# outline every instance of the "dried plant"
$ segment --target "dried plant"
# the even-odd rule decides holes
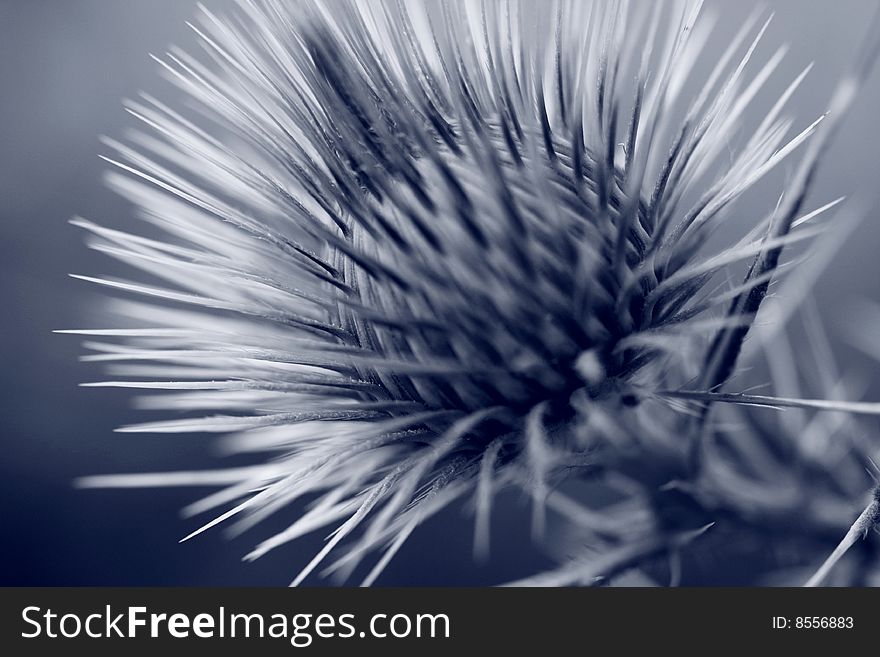
[[[804,206],[821,154],[871,68],[872,47],[839,83],[824,117],[797,127],[785,108],[810,68],[786,83],[757,126],[743,124],[785,54],[782,47],[760,64],[753,60],[768,23],[753,17],[718,56],[705,47],[714,27],[697,2],[294,2],[243,0],[235,18],[221,20],[203,8],[197,32],[206,62],[174,49],[157,62],[194,105],[178,111],[147,95],[126,107],[147,129],[112,147],[110,185],[133,202],[150,238],[77,219],[94,248],[140,270],[148,281],[80,277],[136,298],[109,302],[120,320],[114,329],[88,330],[91,361],[111,362],[113,381],[90,384],[162,391],[140,403],[187,417],[124,427],[125,432],[218,432],[232,452],[256,455],[253,466],[188,472],[90,477],[89,486],[217,485],[219,491],[187,507],[188,514],[219,513],[190,537],[225,521],[242,531],[304,499],[310,502],[287,529],[257,544],[250,560],[314,530],[333,529],[325,546],[293,580],[298,585],[324,561],[343,580],[360,571],[371,584],[415,529],[448,504],[474,502],[476,552],[489,550],[491,500],[502,487],[521,488],[530,498],[533,534],[554,533],[560,568],[521,583],[588,584],[634,569],[653,578],[700,566],[701,556],[798,550],[792,566],[815,568],[846,531],[871,488],[869,439],[861,438],[855,416],[880,412],[878,404],[846,401],[820,346],[809,363],[786,362],[785,320],[807,297],[794,286],[763,327],[754,324],[788,246],[800,241],[831,249],[848,220],[838,214],[835,231],[824,232],[837,200]],[[813,362],[829,400],[751,394],[734,383],[749,333],[756,354],[796,383]],[[736,215],[739,198],[784,161],[793,171],[778,203],[759,218]],[[572,479],[603,488],[602,503],[560,490]],[[740,236],[719,248],[709,237],[732,218]],[[697,80],[695,65],[702,57],[717,57],[707,77]],[[777,426],[753,406],[783,409]],[[750,565],[753,581],[781,566]],[[820,322],[809,322],[816,345],[825,344]],[[810,277],[810,263],[792,261],[791,267]],[[718,569],[706,581],[725,581]]]

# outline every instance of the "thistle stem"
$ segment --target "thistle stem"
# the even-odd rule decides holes
[[[880,521],[880,485],[874,491],[873,499],[862,512],[850,528],[842,540],[813,576],[803,585],[806,587],[819,587],[833,568],[852,546]]]

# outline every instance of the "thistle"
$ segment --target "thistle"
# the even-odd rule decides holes
[[[754,324],[791,244],[833,244],[823,229],[837,200],[805,205],[820,155],[874,61],[871,48],[840,83],[824,116],[797,127],[785,107],[810,68],[789,82],[744,138],[742,119],[785,55],[783,47],[759,65],[754,55],[768,24],[754,16],[731,41],[705,80],[692,81],[712,28],[699,3],[557,2],[294,2],[242,0],[236,20],[220,19],[203,8],[195,31],[206,52],[201,60],[174,49],[157,62],[193,104],[192,112],[175,109],[148,95],[126,107],[146,128],[123,143],[110,140],[111,186],[133,202],[151,237],[74,220],[89,233],[91,246],[136,268],[153,282],[80,277],[124,294],[109,306],[120,318],[116,328],[78,332],[97,336],[87,360],[112,362],[114,381],[86,384],[155,390],[141,404],[188,417],[124,427],[127,432],[217,432],[233,452],[255,455],[254,466],[189,472],[91,477],[82,482],[91,486],[216,485],[219,490],[186,510],[214,517],[187,538],[227,521],[242,531],[304,499],[310,503],[287,529],[260,542],[246,558],[254,559],[314,530],[333,530],[324,547],[294,578],[297,585],[320,566],[344,580],[371,559],[362,582],[372,584],[415,529],[447,505],[473,503],[476,552],[489,551],[492,499],[504,487],[527,493],[534,536],[556,532],[560,567],[526,583],[591,584],[635,568],[655,578],[690,566],[702,551],[721,553],[731,545],[799,545],[799,568],[816,567],[846,531],[871,486],[869,441],[809,450],[802,441],[805,426],[822,446],[834,433],[858,434],[855,415],[880,413],[878,404],[747,393],[735,383],[745,349],[785,342],[779,307],[770,330]],[[709,236],[736,215],[738,199],[782,162],[793,172],[779,202],[720,249]],[[564,493],[559,487],[574,479],[609,490],[602,505]],[[758,406],[793,409],[775,428]],[[824,340],[820,322],[810,321],[816,340]]]

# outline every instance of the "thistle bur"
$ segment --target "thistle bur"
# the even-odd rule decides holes
[[[84,277],[128,296],[110,303],[119,327],[81,332],[98,337],[87,360],[111,362],[116,380],[93,384],[160,391],[140,404],[190,417],[124,427],[127,432],[217,432],[233,452],[266,456],[251,467],[86,478],[83,484],[103,486],[217,485],[218,491],[188,507],[188,514],[216,514],[190,537],[225,521],[242,531],[306,498],[310,503],[287,529],[260,542],[247,558],[256,558],[314,530],[333,529],[325,546],[294,578],[297,585],[323,564],[343,580],[372,558],[362,582],[373,583],[414,530],[441,509],[469,497],[475,506],[475,550],[489,551],[491,500],[505,486],[526,491],[536,538],[560,518],[576,530],[585,551],[526,583],[588,583],[696,550],[713,535],[807,542],[813,566],[840,537],[871,480],[864,474],[867,447],[801,470],[797,437],[767,430],[758,419],[733,434],[719,418],[751,418],[740,406],[798,407],[804,413],[877,414],[878,405],[747,394],[731,387],[744,344],[788,245],[817,237],[835,200],[807,210],[805,200],[823,148],[871,67],[872,51],[841,82],[826,116],[797,127],[785,108],[810,67],[786,85],[745,138],[741,122],[785,55],[781,48],[760,64],[754,56],[768,24],[754,17],[740,29],[704,80],[691,82],[713,26],[699,3],[556,2],[292,2],[243,0],[234,19],[219,19],[204,8],[195,31],[206,53],[200,60],[175,49],[157,62],[195,107],[188,113],[146,95],[126,107],[146,127],[123,143],[110,140],[111,186],[134,203],[152,238],[75,219],[95,248],[139,270],[154,282]],[[709,234],[733,216],[739,198],[777,166],[790,160],[794,173],[780,201],[730,245],[710,248]],[[584,479],[625,491],[603,508],[556,490],[562,478]],[[723,286],[722,276],[738,266],[739,283]]]

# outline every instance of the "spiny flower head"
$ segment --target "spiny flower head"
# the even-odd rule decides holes
[[[836,202],[808,211],[802,208],[820,150],[867,66],[847,78],[832,101],[832,115],[796,128],[785,107],[809,69],[790,82],[745,139],[739,135],[743,116],[784,56],[783,48],[759,65],[751,61],[768,23],[746,23],[698,86],[688,80],[712,30],[698,3],[556,2],[292,2],[243,0],[236,19],[220,19],[202,8],[202,60],[174,49],[158,62],[194,105],[193,111],[177,110],[148,95],[126,107],[147,127],[124,143],[113,142],[111,186],[134,202],[152,237],[74,220],[92,234],[91,245],[142,271],[152,282],[88,278],[141,299],[112,302],[120,326],[87,332],[117,340],[93,342],[91,360],[111,361],[122,379],[99,384],[163,391],[142,401],[149,408],[192,413],[192,417],[126,427],[127,432],[221,432],[233,450],[267,456],[256,466],[139,479],[138,475],[92,479],[92,484],[219,484],[221,490],[188,508],[193,514],[231,506],[199,531],[230,519],[244,529],[306,497],[312,503],[287,529],[259,544],[249,557],[259,556],[312,530],[336,526],[324,549],[299,573],[297,584],[339,547],[333,571],[346,576],[377,548],[386,550],[364,581],[372,583],[417,525],[466,494],[476,500],[476,548],[487,549],[491,498],[503,486],[520,486],[533,498],[532,528],[541,535],[547,505],[580,528],[591,551],[553,583],[582,580],[614,555],[653,554],[680,548],[720,516],[755,510],[728,490],[729,462],[750,464],[753,456],[735,442],[708,456],[705,443],[719,439],[708,405],[719,402],[816,407],[816,402],[724,393],[744,341],[787,244],[815,236],[817,217]],[[709,251],[706,241],[749,188],[806,143],[783,199],[732,245]],[[622,502],[601,513],[550,490],[562,476],[623,477],[631,484]],[[739,284],[719,289],[719,275],[741,262],[749,268]],[[737,470],[762,490],[764,475]]]

